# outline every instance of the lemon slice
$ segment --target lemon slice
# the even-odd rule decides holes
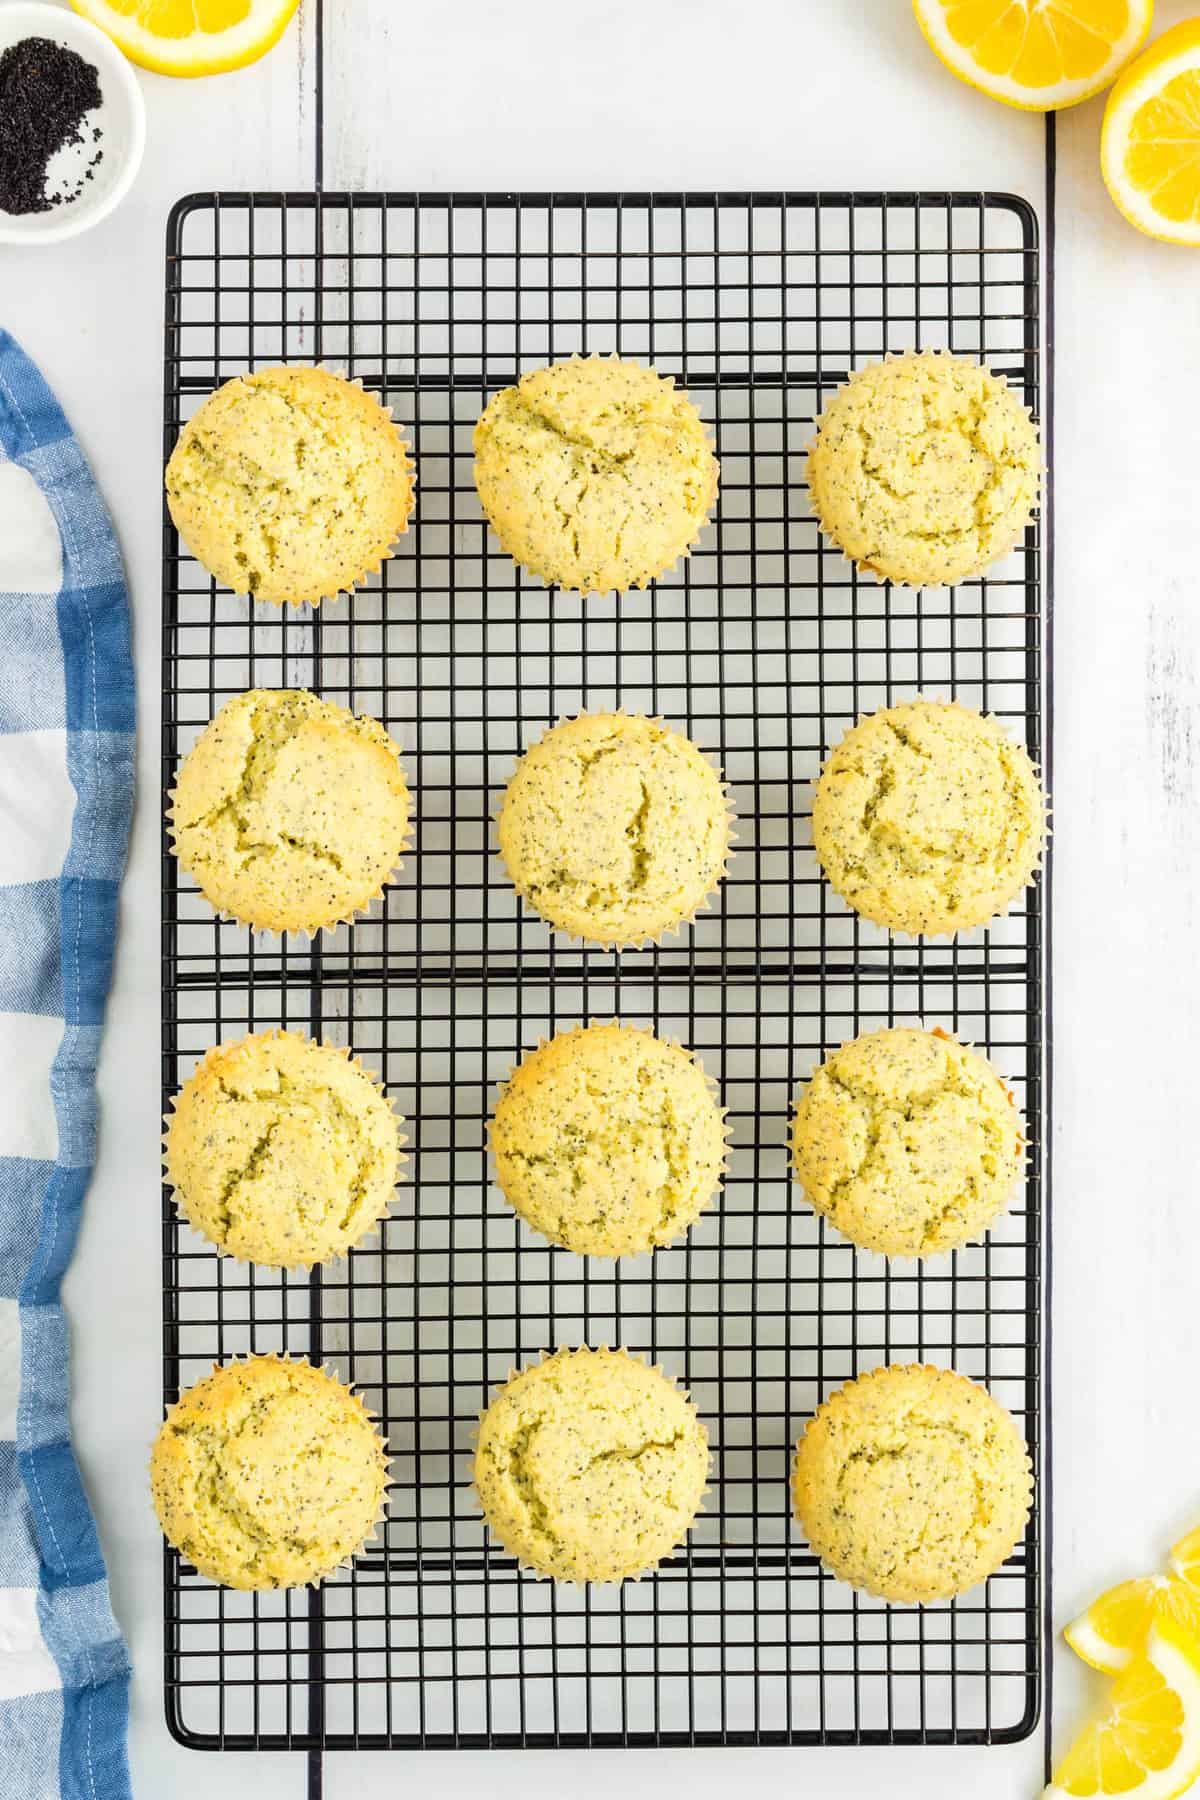
[[[1191,19],[1164,33],[1124,74],[1109,97],[1102,128],[1101,171],[1115,204],[1130,222],[1151,236],[1179,244],[1200,245],[1200,19]]]
[[[1061,1763],[1052,1782],[1044,1791],[1044,1800],[1135,1794],[1139,1800],[1172,1800],[1200,1776],[1200,1642],[1174,1618],[1162,1617],[1151,1627],[1143,1655],[1135,1657],[1113,1681],[1107,1710],[1085,1727]]]
[[[110,36],[129,59],[143,67],[167,75],[193,77],[242,68],[264,55],[279,39],[296,10],[299,0],[73,0],[74,9]]]
[[[1108,86],[1144,41],[1150,28],[1154,0],[913,0],[916,17],[933,50],[952,73],[994,98],[1025,110],[1048,111],[1076,104]]]
[[[1073,1650],[1094,1668],[1112,1672],[1123,1670],[1144,1647],[1151,1627],[1163,1618],[1173,1619],[1200,1644],[1200,1592],[1183,1580],[1170,1576],[1129,1580],[1107,1591],[1064,1630],[1064,1637]]]
[[[1170,1554],[1169,1565],[1172,1572],[1182,1580],[1200,1588],[1200,1528],[1199,1526],[1173,1546]]]

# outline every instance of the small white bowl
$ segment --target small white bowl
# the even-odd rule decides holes
[[[51,160],[48,185],[51,192],[59,182],[73,184],[97,148],[104,153],[77,197],[43,212],[16,216],[0,209],[0,244],[55,243],[76,236],[108,216],[126,194],[140,166],[145,146],[145,109],[141,89],[129,63],[108,37],[74,11],[35,0],[12,0],[0,5],[0,52],[31,36],[43,37],[74,50],[97,69],[103,104],[85,116],[82,128],[87,142],[68,147]],[[99,126],[103,135],[97,144],[91,141],[91,126]]]

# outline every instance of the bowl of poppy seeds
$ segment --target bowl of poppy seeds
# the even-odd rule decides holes
[[[53,5],[13,0],[0,7],[0,244],[57,242],[82,232],[106,217],[126,194],[141,162],[145,139],[145,116],[141,90],[129,64],[107,37],[75,13]]]

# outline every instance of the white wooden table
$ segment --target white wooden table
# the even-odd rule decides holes
[[[1190,1140],[1200,1053],[1200,964],[1190,932],[1200,921],[1200,608],[1196,596],[1200,260],[1138,237],[1111,208],[1098,174],[1099,101],[1058,123],[1054,984],[1056,1026],[1053,1160],[1055,1515],[1055,1618],[1060,1624],[1105,1583],[1152,1567],[1180,1531],[1200,1521],[1195,1399],[1200,1358],[1200,1236]],[[326,0],[323,52],[324,173],[328,187],[990,188],[1015,190],[1044,207],[1044,123],[993,105],[946,77],[924,48],[904,0],[761,0],[737,13],[722,0],[443,0],[427,6]],[[312,187],[319,120],[316,0],[302,0],[301,19],[266,62],[235,76],[190,84],[145,77],[150,129],[146,167],[129,201],[91,236],[56,249],[0,255],[0,315],[54,384],[97,469],[121,533],[132,583],[141,692],[141,785],[102,1078],[101,1157],[67,1294],[74,1327],[77,1438],[134,1661],[132,1756],[139,1797],[298,1796],[304,1789],[300,1757],[197,1756],[174,1747],[162,1722],[160,1553],[143,1471],[160,1412],[158,1117],[158,670],[162,264],[165,212],[179,194],[199,188]],[[1001,1800],[1039,1787],[1038,1739],[1010,1749],[497,1754],[331,1756],[326,1787],[333,1800],[397,1793],[434,1780],[451,1792],[603,1794],[685,1786],[697,1798],[746,1783],[831,1797],[901,1792]],[[1066,1651],[1053,1667],[1060,1742],[1086,1691]],[[1195,9],[1183,0],[1159,0],[1162,28]]]

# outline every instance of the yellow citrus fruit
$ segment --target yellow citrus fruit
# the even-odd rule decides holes
[[[1138,1800],[1173,1800],[1200,1776],[1200,1643],[1176,1618],[1162,1617],[1151,1626],[1143,1655],[1136,1656],[1112,1682],[1107,1708],[1083,1729],[1061,1762],[1043,1800],[1060,1800],[1134,1794]]]
[[[176,76],[200,76],[241,68],[257,60],[275,45],[298,7],[298,0],[73,0],[74,9],[108,34],[131,61],[156,72]]]
[[[1164,1617],[1176,1620],[1186,1632],[1200,1644],[1200,1592],[1185,1581],[1171,1576],[1142,1578],[1126,1581],[1106,1592],[1064,1630],[1066,1641],[1085,1662],[1100,1670],[1115,1672],[1124,1669],[1143,1649],[1152,1626]]]
[[[1200,1528],[1199,1526],[1172,1547],[1169,1564],[1171,1571],[1182,1580],[1200,1588]]]
[[[1146,39],[1152,18],[1153,0],[913,0],[916,17],[933,50],[952,73],[994,98],[1025,110],[1048,111],[1075,104],[1106,88]]]
[[[1105,110],[1101,142],[1101,169],[1114,203],[1130,222],[1151,236],[1179,244],[1200,245],[1200,17],[1185,21],[1162,35],[1128,68],[1111,93]]]

